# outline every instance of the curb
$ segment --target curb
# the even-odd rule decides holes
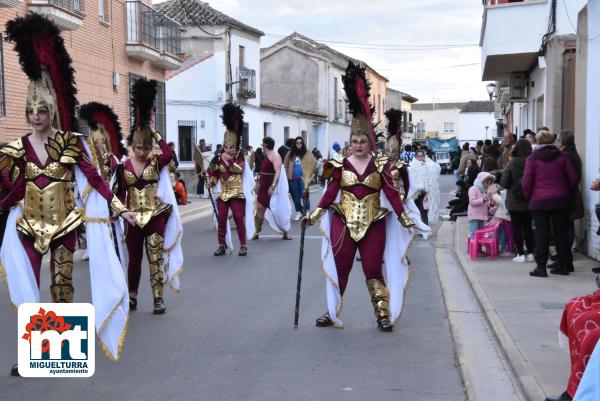
[[[181,211],[180,209],[180,218],[200,217],[195,215],[201,215],[205,213],[207,211],[212,210],[212,205],[209,203],[199,207],[185,210]]]
[[[507,329],[500,315],[496,310],[494,305],[480,284],[472,271],[466,267],[467,258],[460,248],[461,241],[464,241],[459,230],[457,230],[458,222],[454,224],[454,252],[464,272],[468,282],[483,311],[485,317],[499,345],[501,350],[504,354],[521,393],[530,401],[537,401],[545,399],[546,393],[543,387],[534,374],[534,370],[518,348]]]

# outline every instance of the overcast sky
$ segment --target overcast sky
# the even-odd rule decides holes
[[[265,0],[212,0],[208,3],[215,9],[267,33],[261,40],[261,47],[265,47],[295,31],[322,42],[341,52],[364,61],[390,80],[389,87],[403,91],[419,98],[419,102],[431,102],[435,96],[435,102],[482,100],[487,99],[486,83],[481,82],[481,75],[479,39],[483,8],[480,0]]]

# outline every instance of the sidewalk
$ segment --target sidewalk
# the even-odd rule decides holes
[[[208,211],[212,212],[212,206],[209,198],[205,198],[189,197],[188,199],[189,203],[185,205],[179,205],[178,207],[181,219],[187,218],[194,217]]]
[[[535,263],[514,263],[511,258],[500,258],[493,260],[486,257],[472,261],[467,254],[466,243],[468,223],[466,218],[459,218],[456,223],[445,222],[454,226],[454,244],[456,254],[493,331],[512,368],[514,374],[528,400],[543,400],[546,395],[559,395],[565,390],[570,369],[568,352],[560,349],[558,342],[558,330],[564,304],[572,297],[594,292],[596,288],[595,276],[590,269],[600,263],[578,253],[574,255],[575,272],[567,276],[550,275],[546,278],[529,277],[528,272],[534,268]]]

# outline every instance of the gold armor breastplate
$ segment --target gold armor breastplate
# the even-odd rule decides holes
[[[72,231],[82,222],[83,210],[75,207],[71,182],[54,181],[41,190],[33,181],[27,181],[26,185],[23,215],[17,221],[17,229],[34,240],[34,247],[39,253],[44,254],[49,250],[50,242]]]
[[[48,164],[45,168],[38,167],[35,163],[28,161],[25,168],[25,179],[29,181],[35,179],[41,175],[43,175],[52,179],[63,181],[72,181],[72,170],[70,166],[66,166],[58,162],[52,162]]]
[[[159,177],[159,173],[157,163],[157,158],[155,155],[150,162],[142,171],[140,179],[147,181],[154,182],[158,182]],[[138,181],[138,177],[132,172],[124,168],[124,173],[125,179],[127,186],[135,185]]]
[[[357,175],[352,171],[344,169],[342,172],[340,184],[342,188],[360,184],[372,189],[379,190],[381,189],[381,175],[377,172],[373,172],[368,175],[364,180],[360,181]]]
[[[241,174],[233,174],[226,180],[221,178],[220,182],[222,191],[219,198],[225,202],[235,198],[244,199],[243,187],[242,178]]]
[[[140,227],[144,227],[154,216],[158,215],[167,210],[171,210],[171,205],[163,202],[158,198],[157,193],[158,183],[153,183],[148,185],[140,190],[133,186],[129,186],[127,189],[128,197],[128,210],[136,213],[136,219]]]
[[[350,233],[351,238],[356,241],[360,241],[364,236],[369,228],[373,223],[382,219],[389,214],[388,210],[380,207],[380,193],[372,193],[361,199],[356,198],[354,194],[348,191],[342,190],[340,203],[332,206],[333,210],[342,218]]]

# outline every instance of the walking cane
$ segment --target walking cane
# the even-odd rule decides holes
[[[209,181],[209,185],[207,185],[208,192],[212,207],[214,216],[218,219],[218,215],[214,200],[212,194],[211,186]]]
[[[298,327],[299,314],[300,298],[301,289],[302,273],[304,246],[305,234],[306,226],[303,222],[301,226],[300,247],[299,253],[298,272],[297,281],[296,300],[295,305],[294,324],[294,328],[297,329]],[[302,213],[304,217],[306,209],[306,204],[304,201],[302,205]]]

